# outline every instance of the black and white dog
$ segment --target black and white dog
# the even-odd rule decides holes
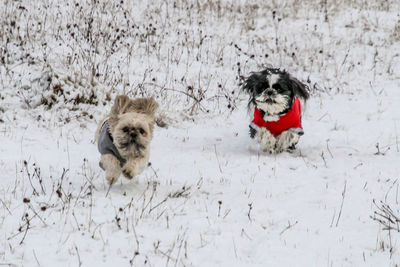
[[[249,77],[245,78],[243,88],[250,96],[248,105],[251,110],[254,106],[254,116],[250,126],[250,134],[251,138],[255,137],[260,144],[262,150],[271,153],[280,153],[284,151],[293,151],[299,140],[300,136],[304,134],[301,123],[301,104],[300,99],[304,103],[309,97],[308,89],[307,85],[301,82],[283,70],[272,68],[268,68],[259,72],[252,73]]]

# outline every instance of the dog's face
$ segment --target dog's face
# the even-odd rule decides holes
[[[159,107],[154,98],[140,98],[132,100],[125,96],[117,97],[114,105],[112,108],[109,121],[110,121],[110,131],[113,138],[113,142],[114,144],[122,154],[127,155],[132,153],[135,155],[142,156],[148,151],[150,143],[153,137],[153,133],[155,121],[154,116],[156,109]]]
[[[130,112],[119,115],[115,122],[110,126],[111,133],[113,137],[115,146],[122,152],[129,153],[133,153],[139,155],[143,154],[147,149],[152,139],[153,135],[154,123],[154,119],[145,114],[138,113],[134,112]]]
[[[291,76],[283,70],[269,68],[260,72],[254,73],[245,79],[243,89],[250,95],[249,106],[254,105],[260,110],[265,113],[265,116],[274,120],[287,113],[290,109],[293,103],[294,97],[296,96],[304,100],[308,99],[309,95],[307,91],[307,86]]]

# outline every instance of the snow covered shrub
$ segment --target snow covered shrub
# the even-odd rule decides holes
[[[174,114],[196,114],[201,111],[213,114],[232,112],[245,98],[238,89],[243,76],[267,66],[284,68],[309,84],[313,94],[324,92],[350,93],[371,86],[364,82],[370,77],[384,76],[397,71],[400,65],[395,58],[396,48],[400,41],[398,37],[398,22],[387,19],[378,12],[389,12],[398,6],[397,1],[366,1],[360,0],[316,1],[271,1],[156,1],[117,1],[95,0],[73,1],[68,0],[52,1],[4,0],[0,6],[0,85],[6,92],[2,95],[9,107],[21,102],[23,108],[96,112],[121,92],[130,96],[153,96],[162,101],[162,107]],[[394,48],[380,51],[384,45]]]

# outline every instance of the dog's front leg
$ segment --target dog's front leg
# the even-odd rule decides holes
[[[131,179],[141,173],[146,166],[148,161],[148,158],[144,157],[134,157],[136,158],[131,158],[127,160],[127,161],[123,167],[122,170],[123,175],[128,179]]]
[[[276,148],[277,153],[279,153],[285,151],[289,151],[289,152],[293,151],[300,138],[300,136],[298,133],[291,131],[284,131],[277,137]]]
[[[276,143],[276,139],[265,127],[261,127],[257,132],[255,136],[260,145],[262,150],[271,154],[276,152],[275,149]]]
[[[100,164],[104,169],[106,173],[106,179],[108,184],[111,185],[115,183],[118,179],[121,173],[121,169],[119,160],[114,156],[111,154],[102,154],[101,157]]]

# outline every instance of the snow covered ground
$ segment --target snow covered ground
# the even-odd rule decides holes
[[[227,1],[123,1],[15,1],[4,0],[0,5],[0,181],[0,265],[17,266],[336,266],[400,266],[400,238],[395,216],[400,216],[399,192],[400,166],[400,4],[396,1],[339,0],[335,1]],[[305,132],[295,152],[276,155],[264,154],[248,135],[247,96],[240,92],[240,78],[267,65],[283,68],[309,84],[312,96],[302,120]],[[169,122],[169,129],[157,128],[151,147],[151,165],[132,182],[122,178],[108,191],[103,172],[98,165],[99,154],[93,140],[96,124],[109,110],[115,95],[122,93],[132,96],[155,95]],[[394,229],[385,230],[385,223]]]

